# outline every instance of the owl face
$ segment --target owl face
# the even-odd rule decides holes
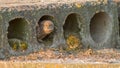
[[[48,21],[44,21],[43,24],[43,31],[47,34],[51,33],[54,29],[54,23],[53,25],[52,21],[46,20]]]

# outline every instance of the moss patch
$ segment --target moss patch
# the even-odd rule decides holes
[[[68,35],[67,42],[68,48],[66,49],[70,50],[74,50],[80,47],[82,47],[81,43],[79,39],[80,38],[75,37],[77,36],[71,35],[69,37]]]
[[[11,48],[16,51],[20,50],[21,51],[25,50],[29,47],[28,46],[27,42],[16,39],[9,39],[8,41]]]

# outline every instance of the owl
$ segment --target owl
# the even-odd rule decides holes
[[[48,35],[54,31],[54,25],[52,21],[48,20],[45,20],[41,22],[40,21],[39,26],[38,24],[36,28],[37,40],[40,42],[42,42],[42,39],[46,37]]]

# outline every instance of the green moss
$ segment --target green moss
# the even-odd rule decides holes
[[[18,50],[20,43],[19,45],[20,41],[21,40],[15,39],[10,39],[8,40],[10,47],[14,50]]]
[[[19,44],[15,43],[12,45],[12,49],[16,51],[17,49],[18,51]]]
[[[20,47],[19,45],[20,50],[26,50],[28,48],[28,44],[25,42],[21,42]]]
[[[22,41],[18,39],[9,39],[8,41],[11,48],[16,51],[21,50],[26,50],[28,48],[28,44],[24,41]]]
[[[81,43],[79,39],[78,37],[77,39],[77,37],[73,35],[69,35],[67,39],[67,46],[68,44],[67,50],[74,50],[80,47],[82,47]]]

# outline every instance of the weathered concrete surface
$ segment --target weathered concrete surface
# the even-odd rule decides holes
[[[12,55],[24,55],[38,50],[42,47],[46,47],[51,48],[49,47],[57,48],[62,47],[65,45],[66,45],[65,31],[63,27],[66,22],[67,22],[71,23],[69,26],[70,27],[78,27],[79,31],[76,32],[78,33],[75,33],[76,36],[80,36],[79,40],[80,39],[83,45],[84,48],[89,47],[98,49],[103,48],[114,48],[116,47],[119,35],[119,29],[117,15],[117,7],[116,3],[113,2],[108,0],[102,1],[91,1],[87,0],[85,1],[77,1],[69,2],[71,1],[64,3],[66,2],[56,2],[58,3],[52,2],[46,2],[42,3],[42,2],[26,4],[27,5],[23,4],[25,3],[16,5],[17,4],[7,4],[6,6],[6,3],[0,4],[0,25],[1,23],[0,29],[1,27],[0,31],[1,39],[0,38],[1,50],[4,52],[0,53],[1,54],[3,54],[7,57],[11,56]],[[28,39],[25,40],[21,40],[28,43],[28,49],[24,51],[14,51],[10,46],[8,42],[8,27],[10,26],[9,23],[12,20],[16,20],[17,18],[21,18],[28,22],[28,25],[26,25],[30,28],[26,30],[28,35],[24,37]],[[56,29],[52,35],[51,39],[49,40],[52,40],[51,44],[44,45],[43,43],[38,43],[37,39],[36,38],[36,26],[43,16],[47,17],[42,20],[48,19],[53,21]],[[93,24],[90,23],[92,19],[96,14],[100,14],[98,13],[103,13],[102,17],[98,15],[98,16],[96,20],[93,20]],[[71,15],[72,13],[74,17],[72,22],[70,21],[66,21],[66,19],[71,20],[67,17],[70,15],[73,16]],[[71,34],[75,32],[71,32],[76,30],[76,28],[71,31],[67,31]],[[102,23],[94,24],[98,21],[103,22]],[[76,21],[78,25],[73,25],[72,23],[76,23]],[[95,27],[97,26],[101,26],[99,28]],[[3,58],[2,55],[0,55],[1,58]],[[48,42],[50,41],[46,41],[44,42]],[[16,29],[15,26],[14,29]],[[19,22],[18,20],[17,22]],[[19,25],[18,27],[20,27]],[[96,43],[96,39],[97,41]],[[102,20],[104,21],[101,21]]]
[[[118,31],[120,37],[120,27],[119,28],[120,24],[120,1],[118,0],[114,0],[115,3],[116,1],[117,6],[118,16],[119,26],[118,24],[119,29],[119,33]],[[118,39],[118,45],[120,45],[120,38],[119,36]],[[117,46],[117,48],[120,48],[120,46]]]

